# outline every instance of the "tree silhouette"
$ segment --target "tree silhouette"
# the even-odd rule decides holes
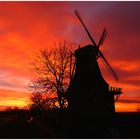
[[[66,105],[65,93],[68,87],[70,80],[71,70],[72,72],[74,61],[74,57],[71,59],[70,60],[72,51],[76,48],[76,45],[71,43],[65,42],[65,41],[54,45],[53,48],[51,48],[47,50],[40,50],[40,52],[38,56],[37,55],[33,64],[33,71],[37,73],[38,75],[37,79],[33,80],[31,85],[29,86],[33,89],[33,93],[45,93],[50,95],[51,96],[55,95],[56,94],[58,98],[59,106],[61,109],[65,107]]]
[[[31,98],[30,96],[31,104],[29,106],[30,110],[45,110],[46,108],[46,103],[44,102],[45,100],[44,101],[43,97],[41,93],[32,93]]]
[[[29,109],[32,110],[37,110],[38,112],[38,110],[42,111],[54,108],[57,108],[56,98],[50,98],[46,97],[43,93],[38,93],[40,92],[36,93],[32,93],[31,98],[30,96],[30,100]]]

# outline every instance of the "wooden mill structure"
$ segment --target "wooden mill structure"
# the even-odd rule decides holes
[[[110,85],[105,81],[104,77],[103,77],[98,64],[98,59],[102,59],[106,65],[111,75],[116,79],[114,80],[118,81],[118,78],[116,74],[102,53],[99,48],[102,45],[105,38],[107,34],[106,29],[104,29],[101,37],[98,44],[94,41],[92,37],[77,11],[74,12],[82,24],[91,41],[92,44],[87,45],[76,50],[75,51],[73,55],[75,56],[75,72],[71,79],[71,81],[69,87],[67,91],[67,97],[69,105],[69,110],[71,113],[73,117],[81,118],[86,119],[91,119],[95,117],[95,116],[101,118],[110,118],[114,115],[115,111],[115,107],[114,103],[122,93],[122,89],[120,88],[110,87]]]

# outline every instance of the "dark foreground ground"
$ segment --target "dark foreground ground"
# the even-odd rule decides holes
[[[59,117],[58,113],[53,112],[49,113],[43,113],[35,115],[30,113],[26,111],[16,111],[14,112],[10,112],[0,113],[0,138],[15,138],[13,139],[20,138],[63,138],[114,138],[132,138],[130,139],[140,138],[140,113],[118,113],[116,114],[116,118],[113,122],[113,125],[110,127],[103,125],[102,126],[95,124],[97,125],[88,125],[91,127],[86,128],[82,128],[83,124],[80,124],[79,128],[74,126],[69,128],[70,124],[70,122],[65,122],[65,124],[59,121]]]

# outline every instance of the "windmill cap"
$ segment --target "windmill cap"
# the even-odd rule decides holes
[[[95,54],[96,56],[96,51],[94,46],[90,44],[88,45],[87,45],[81,48],[77,48],[79,49],[75,50],[74,54],[76,55],[74,56],[81,55],[91,55],[89,54],[94,55]]]

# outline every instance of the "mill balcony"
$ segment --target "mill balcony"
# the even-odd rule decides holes
[[[122,88],[114,87],[109,87],[109,90],[110,94],[117,95],[123,94],[122,93]]]

